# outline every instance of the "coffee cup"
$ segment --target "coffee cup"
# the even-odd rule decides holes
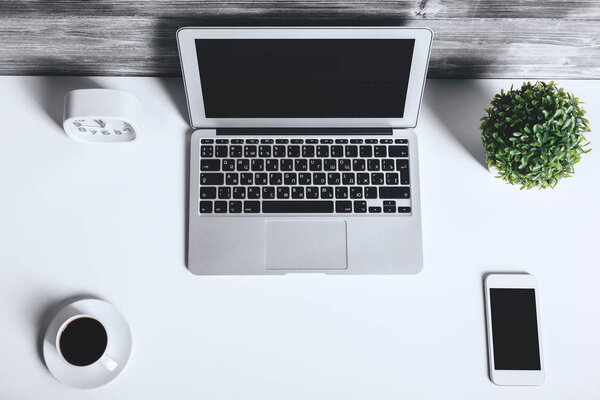
[[[63,322],[57,332],[55,345],[59,354],[64,361],[71,365],[79,367],[87,367],[98,363],[111,372],[117,368],[118,363],[107,354],[107,350],[109,342],[109,336],[104,325],[96,318],[87,314],[79,313],[71,316]]]

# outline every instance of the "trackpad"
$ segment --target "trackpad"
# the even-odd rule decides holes
[[[272,270],[320,270],[347,269],[346,221],[265,221],[265,237],[266,241],[265,256],[266,268]]]

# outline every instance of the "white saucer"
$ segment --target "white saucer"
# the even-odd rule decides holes
[[[43,352],[46,365],[50,372],[63,384],[78,388],[94,388],[102,386],[114,380],[122,371],[126,365],[132,349],[132,336],[127,322],[120,312],[111,304],[105,301],[97,299],[82,299],[69,304],[58,311],[49,324],[44,337]],[[102,323],[107,331],[108,343],[105,353],[118,363],[117,369],[109,371],[98,362],[84,367],[75,366],[68,363],[61,357],[55,345],[57,332],[63,323],[74,310],[78,313],[92,316]]]

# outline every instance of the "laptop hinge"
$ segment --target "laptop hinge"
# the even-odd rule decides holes
[[[216,128],[216,135],[302,135],[378,135],[393,135],[393,128]]]

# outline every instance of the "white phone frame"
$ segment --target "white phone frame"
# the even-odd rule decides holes
[[[538,285],[535,277],[528,274],[490,274],[485,279],[485,295],[488,348],[489,372],[491,381],[497,385],[539,385],[543,383],[545,378],[544,369],[544,363],[542,351],[541,322],[539,308]],[[492,327],[490,293],[490,289],[494,288],[503,289],[523,288],[524,289],[534,289],[535,296],[538,338],[541,369],[539,371],[525,370],[496,370],[494,367],[494,360]]]
[[[185,27],[177,30],[177,40],[191,125],[194,128],[309,127],[376,127],[411,128],[416,126],[427,72],[433,32],[428,28],[372,27]],[[195,41],[197,39],[411,39],[415,40],[403,118],[206,118]]]

